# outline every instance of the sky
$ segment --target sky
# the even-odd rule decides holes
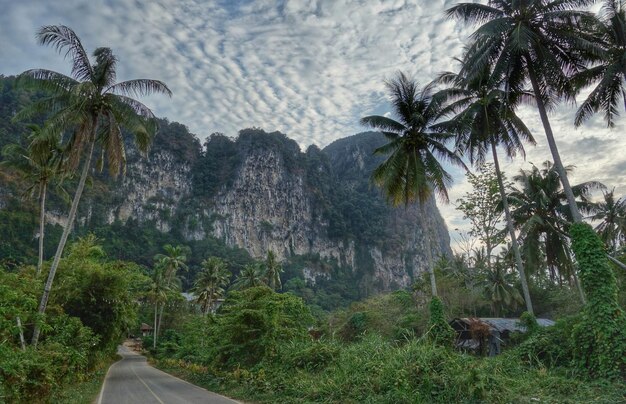
[[[69,74],[69,63],[52,49],[37,45],[34,34],[41,26],[63,24],[75,29],[88,53],[100,46],[111,47],[118,58],[118,80],[149,78],[163,80],[173,92],[173,97],[151,96],[142,100],[158,115],[184,124],[201,139],[217,131],[234,137],[240,129],[255,126],[270,131],[281,131],[298,142],[303,150],[312,143],[322,148],[334,140],[367,130],[358,124],[361,116],[390,113],[390,107],[383,83],[401,69],[425,85],[440,72],[457,69],[454,57],[459,57],[473,27],[444,18],[444,10],[458,1],[452,0],[85,0],[40,1],[30,0],[0,0],[0,74],[11,75],[32,68],[45,68]],[[598,116],[579,129],[573,127],[574,105],[561,105],[551,115],[551,121],[564,164],[577,166],[569,180],[573,184],[589,180],[601,181],[621,195],[626,195],[626,115],[623,111],[616,127],[609,131]],[[533,164],[541,165],[550,155],[538,114],[531,107],[523,107],[519,113],[537,140],[537,147],[527,146],[527,158],[504,163],[504,170],[511,176]],[[456,245],[457,231],[468,231],[469,225],[453,205],[470,188],[459,169],[450,169],[455,181],[450,190],[450,205],[438,203]]]

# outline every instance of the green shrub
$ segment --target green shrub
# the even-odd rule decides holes
[[[438,344],[451,347],[453,344],[455,339],[456,333],[448,323],[445,317],[443,302],[437,297],[432,297],[429,307],[430,317],[428,336],[430,340]]]
[[[355,341],[361,338],[365,334],[368,317],[366,313],[362,312],[356,312],[351,315],[348,320],[340,330],[339,335],[342,340],[349,342]]]
[[[216,362],[230,368],[238,366],[253,365],[268,357],[274,357],[280,344],[290,341],[308,338],[307,327],[312,324],[313,320],[311,313],[300,298],[290,294],[277,294],[268,287],[262,286],[235,292],[231,292],[220,309],[220,314],[216,319],[211,338]]]
[[[572,332],[574,327],[580,320],[580,316],[570,316],[557,321],[555,325],[551,327],[540,328],[530,335],[517,349],[523,362],[539,367],[568,367],[572,365],[574,347],[573,346]]]
[[[300,369],[304,369],[310,371],[317,371],[323,369],[336,360],[340,353],[340,349],[338,345],[334,343],[323,341],[311,341],[311,342],[287,344],[286,349],[281,350],[281,357],[288,363],[295,368]]]
[[[45,402],[52,389],[57,386],[75,379],[86,372],[92,362],[93,348],[98,340],[89,328],[83,326],[79,319],[62,314],[48,319],[49,333],[36,350],[28,345],[25,350],[21,350],[18,346],[5,343],[0,343],[0,382],[4,390],[3,394],[7,402]]]

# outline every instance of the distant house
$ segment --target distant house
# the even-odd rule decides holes
[[[500,353],[500,344],[507,341],[511,336],[512,333],[526,333],[526,327],[520,323],[520,318],[455,318],[449,323],[457,334],[456,346],[461,349],[483,353],[494,356]],[[537,319],[538,326],[545,327],[555,325],[554,321],[547,319]]]
[[[181,294],[185,299],[188,303],[195,307],[197,311],[201,311],[200,306],[197,302],[195,294],[186,292],[182,292]],[[209,311],[214,314],[220,306],[221,306],[225,299],[221,298],[218,298],[213,301],[211,305],[212,306]]]
[[[153,331],[153,327],[145,323],[142,323],[140,329],[141,333],[143,337],[150,336],[152,335]]]

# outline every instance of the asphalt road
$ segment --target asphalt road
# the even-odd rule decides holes
[[[152,404],[156,403],[163,404],[203,403],[212,404],[234,404],[238,402],[208,391],[154,368],[148,364],[146,358],[131,351],[120,345],[117,353],[124,358],[110,367],[106,376],[96,404]]]

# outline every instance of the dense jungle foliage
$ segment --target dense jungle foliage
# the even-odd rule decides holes
[[[402,71],[385,83],[391,95],[391,116],[366,115],[360,122],[385,134],[365,134],[351,152],[364,145],[376,149],[354,165],[344,167],[347,138],[334,143],[324,152],[313,146],[304,153],[284,135],[255,128],[242,130],[236,140],[214,133],[203,146],[184,126],[161,119],[159,137],[152,139],[155,127],[151,110],[130,96],[172,93],[162,81],[144,79],[115,84],[116,58],[110,48],[97,48],[92,63],[73,30],[64,26],[43,26],[37,34],[40,44],[66,49],[73,63],[72,78],[44,70],[26,71],[19,80],[32,90],[15,90],[15,78],[0,77],[0,146],[2,150],[0,190],[0,402],[36,402],[93,401],[93,389],[122,340],[133,339],[155,365],[205,387],[253,402],[443,403],[578,402],[623,402],[626,398],[626,200],[596,181],[569,184],[570,167],[563,166],[550,124],[549,109],[596,84],[573,118],[576,127],[601,110],[608,125],[613,127],[624,86],[626,9],[623,2],[606,1],[599,15],[581,12],[586,1],[460,3],[446,10],[446,16],[479,26],[467,42],[459,73],[446,72],[423,88]],[[355,257],[369,273],[377,270],[365,246],[389,247],[395,236],[384,223],[390,209],[378,190],[369,187],[368,174],[392,205],[428,202],[434,193],[447,202],[451,177],[439,159],[465,167],[464,156],[475,169],[466,173],[472,189],[457,203],[472,226],[458,255],[435,257],[426,245],[427,270],[419,274],[406,269],[411,288],[361,299],[373,288],[364,273],[346,273],[336,262],[316,256],[298,256],[281,263],[273,250],[258,260],[211,237],[184,237],[194,219],[189,206],[203,204],[232,181],[245,153],[263,149],[275,150],[288,171],[304,173],[308,187],[316,194],[316,213],[333,224],[327,229],[331,238],[363,241]],[[165,147],[191,170],[195,193],[177,207],[168,207],[169,196],[159,193],[149,201],[150,220],[110,221],[110,207],[120,203],[115,178],[129,160],[139,165],[151,142],[153,156]],[[553,160],[515,174],[510,182],[499,167],[498,147],[511,158],[536,141],[515,110],[527,100],[539,113]],[[304,274],[312,266],[329,275],[314,282]],[[45,212],[65,226],[50,225],[44,243]],[[490,320],[516,326],[502,331],[481,316],[504,317]],[[63,187],[75,191],[68,216],[63,216],[70,201]],[[453,329],[461,321],[468,330]],[[555,318],[554,325],[537,317]],[[28,125],[17,122],[35,116]],[[490,150],[493,164],[484,162]],[[135,339],[141,329],[150,334]]]

